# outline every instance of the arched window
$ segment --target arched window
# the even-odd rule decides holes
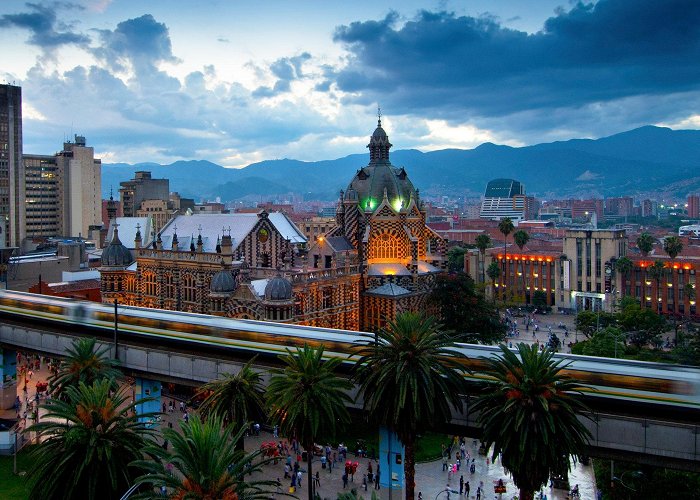
[[[150,296],[157,296],[157,286],[155,273],[148,272],[143,274],[144,291],[145,295]]]
[[[389,233],[382,233],[374,239],[372,251],[372,258],[377,259],[395,259],[399,258],[399,246],[400,246],[398,238]]]
[[[191,275],[185,275],[182,281],[183,282],[182,286],[183,290],[183,300],[189,302],[194,302],[196,297],[195,278]]]

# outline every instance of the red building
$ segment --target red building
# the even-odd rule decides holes
[[[687,209],[688,217],[694,219],[700,218],[700,195],[694,194],[690,194],[687,198],[687,205],[688,205]]]

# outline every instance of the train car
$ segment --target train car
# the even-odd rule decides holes
[[[268,360],[286,352],[288,348],[301,347],[305,344],[315,347],[324,345],[326,357],[340,357],[348,371],[357,359],[357,346],[372,339],[371,334],[360,332],[247,320],[239,320],[208,315],[126,306],[117,306],[117,322],[120,338],[171,348],[182,347],[198,351],[236,353],[247,358],[253,354]],[[589,387],[584,390],[586,398],[600,408],[616,405],[618,410],[628,409],[631,413],[643,408],[647,416],[649,408],[657,407],[674,412],[681,409],[700,416],[700,368],[668,364],[561,354],[557,354],[556,359],[566,365],[565,372]],[[27,322],[39,322],[69,331],[77,327],[89,334],[111,338],[115,322],[114,306],[104,304],[12,291],[0,291],[0,317]],[[499,347],[465,344],[460,344],[456,347],[465,357],[464,363],[471,373],[466,375],[467,380],[474,381],[484,380],[479,370],[484,367],[484,359],[500,353]]]

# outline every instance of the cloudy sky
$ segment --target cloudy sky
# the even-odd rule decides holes
[[[580,4],[565,0],[360,0],[346,1],[322,0],[86,0],[35,2],[0,0],[0,81],[23,86],[25,152],[51,155],[74,133],[83,134],[104,162],[170,162],[180,159],[205,159],[236,168],[259,160],[288,157],[304,160],[330,159],[364,151],[381,105],[384,124],[395,148],[429,150],[451,147],[472,148],[484,142],[519,145],[579,137],[601,137],[650,123],[678,128],[700,128],[700,2],[693,0],[606,0]]]

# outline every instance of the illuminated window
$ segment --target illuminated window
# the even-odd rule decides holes
[[[399,242],[397,238],[389,233],[383,233],[375,239],[373,246],[372,258],[379,259],[395,259],[399,258]]]

